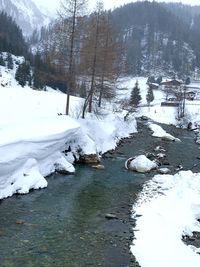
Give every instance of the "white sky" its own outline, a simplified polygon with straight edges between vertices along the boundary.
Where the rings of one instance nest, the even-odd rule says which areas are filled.
[[[118,6],[132,2],[137,2],[133,0],[104,0],[104,5],[105,9],[113,9],[114,7],[118,7]],[[42,6],[44,6],[51,9],[55,11],[55,9],[59,7],[60,0],[34,0],[32,1]],[[200,5],[200,0],[163,0],[156,0],[159,2],[181,2],[185,4],[198,5]],[[89,1],[89,5],[92,9],[95,5],[96,0],[88,0]]]

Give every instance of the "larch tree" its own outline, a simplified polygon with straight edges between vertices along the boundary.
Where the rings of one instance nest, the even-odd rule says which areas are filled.
[[[68,72],[67,79],[67,88],[66,115],[68,115],[69,114],[70,96],[74,89],[75,72],[76,52],[76,48],[77,26],[77,22],[80,17],[84,13],[87,1],[85,0],[65,0],[61,1],[60,16],[63,21],[64,29],[65,32],[66,30],[68,35],[69,53],[67,54],[68,60],[68,64],[67,68]]]
[[[86,110],[88,106],[88,112],[92,112],[92,108],[94,96],[98,99],[98,106],[101,107],[102,97],[109,97],[114,95],[113,90],[111,83],[116,80],[117,74],[116,62],[118,57],[118,50],[117,39],[114,33],[115,33],[113,25],[112,25],[109,12],[104,11],[102,2],[97,3],[96,11],[88,19],[88,21],[85,36],[82,47],[80,58],[80,67],[84,76],[90,77],[90,84],[86,99],[84,104],[82,116],[84,118]]]
[[[91,114],[92,110],[92,105],[93,97],[95,90],[95,78],[97,74],[98,53],[99,43],[100,23],[100,18],[101,14],[103,11],[103,6],[102,2],[97,2],[97,11],[93,14],[90,25],[88,29],[88,32],[86,36],[86,41],[82,49],[83,59],[83,63],[85,59],[84,67],[87,71],[88,73],[91,77],[90,88],[86,97],[85,100],[83,108],[82,117],[83,119],[85,116],[85,112],[88,105],[88,110]]]
[[[117,69],[117,61],[119,57],[118,51],[119,47],[119,43],[115,34],[115,30],[111,22],[110,16],[109,12],[104,12],[102,15],[101,25],[100,46],[100,52],[101,56],[99,58],[99,83],[100,81],[99,88],[99,93],[98,106],[101,107],[102,99],[102,97],[108,97],[108,99],[110,95],[113,95],[112,88],[111,84],[116,81],[118,72]]]

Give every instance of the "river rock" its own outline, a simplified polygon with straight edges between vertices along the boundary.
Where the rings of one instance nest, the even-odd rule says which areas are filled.
[[[100,170],[104,170],[105,169],[104,165],[99,164],[97,165],[92,165],[92,169],[93,168]]]
[[[200,138],[198,137],[195,142],[196,142],[197,145],[200,145]]]
[[[193,122],[189,122],[187,126],[187,130],[192,130],[192,126],[193,128],[192,123]]]
[[[21,225],[25,224],[25,221],[23,220],[16,220],[16,224]]]
[[[109,220],[114,219],[118,219],[118,218],[115,214],[109,213],[105,215],[105,218]]]
[[[129,158],[125,163],[125,168],[131,170],[136,171],[141,173],[145,173],[151,171],[153,169],[157,168],[157,164],[154,162],[150,160],[144,155],[140,155],[138,156],[133,158]]]
[[[179,164],[175,170],[178,171],[182,170],[183,168],[182,164]]]
[[[161,159],[166,158],[166,154],[162,153],[159,153],[156,155],[158,159]]]
[[[156,156],[154,153],[148,152],[144,155],[149,159],[154,159]]]
[[[141,120],[142,120],[146,121],[150,119],[148,117],[143,115],[142,117],[141,115]]]
[[[84,155],[80,156],[79,162],[80,161],[81,163],[92,164],[96,164],[100,163],[100,159],[98,155],[96,154],[92,154],[88,155]]]
[[[154,151],[159,152],[166,152],[166,150],[161,146],[157,146],[154,150]]]
[[[175,137],[171,135],[166,133],[166,134],[161,137],[162,140],[171,141],[177,142],[181,142],[182,141],[178,138],[175,138]]]
[[[159,168],[158,171],[160,174],[167,174],[171,172],[170,169],[166,168]]]

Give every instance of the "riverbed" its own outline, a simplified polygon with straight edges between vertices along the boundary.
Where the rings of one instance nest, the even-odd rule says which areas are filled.
[[[178,129],[172,126],[162,125],[163,128],[173,135],[181,139],[181,143],[162,141],[158,138],[152,137],[144,122],[139,121],[139,133],[121,142],[116,151],[106,154],[102,159],[102,164],[106,166],[104,170],[97,170],[87,165],[76,165],[76,175],[63,175],[55,174],[48,177],[48,187],[42,190],[34,191],[27,195],[16,195],[0,202],[0,235],[1,239],[0,246],[0,258],[1,266],[10,267],[43,267],[74,267],[91,266],[116,267],[139,266],[129,251],[129,247],[134,236],[132,229],[133,222],[130,215],[131,208],[142,188],[143,184],[155,175],[156,170],[149,174],[140,174],[128,171],[124,167],[124,163],[127,158],[148,152],[154,152],[154,148],[159,145],[166,149],[166,159],[164,163],[174,174],[178,166],[182,165],[184,169],[191,169],[195,172],[200,172],[200,162],[198,158],[200,151],[194,141],[194,132]],[[117,218],[110,220],[105,218],[107,213],[114,213]]]

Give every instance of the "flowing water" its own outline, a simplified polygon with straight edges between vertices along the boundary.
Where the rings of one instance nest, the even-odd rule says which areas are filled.
[[[158,145],[163,145],[167,150],[167,160],[172,170],[181,163],[187,170],[193,167],[193,171],[200,171],[200,161],[197,157],[199,152],[198,147],[193,141],[194,133],[176,129],[171,126],[164,126],[168,131],[181,139],[181,143],[164,142],[152,137],[146,127],[139,126],[139,133],[122,143],[117,150],[102,160],[105,170],[96,170],[90,166],[76,165],[76,174],[67,176],[56,174],[48,177],[48,187],[43,190],[33,191],[27,195],[17,195],[0,202],[0,267],[7,267],[76,267],[95,266],[112,267],[138,266],[129,253],[129,246],[133,235],[131,228],[130,211],[133,204],[144,183],[154,175],[156,171],[150,174],[139,174],[125,170],[124,163],[128,157],[151,152]],[[117,219],[109,220],[104,217],[108,212],[116,215]]]

